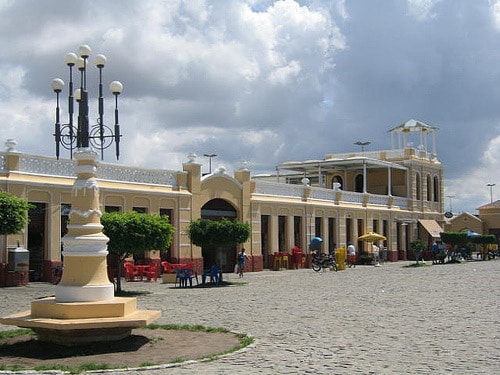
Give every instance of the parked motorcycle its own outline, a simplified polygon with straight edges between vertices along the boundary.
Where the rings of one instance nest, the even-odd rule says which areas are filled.
[[[319,253],[318,252],[313,254],[312,261],[312,268],[315,272],[319,272],[321,270],[325,271],[327,269],[338,271],[336,262],[335,255],[331,254],[327,254]]]

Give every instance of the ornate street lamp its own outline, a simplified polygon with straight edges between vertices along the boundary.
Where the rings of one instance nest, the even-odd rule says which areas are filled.
[[[64,86],[64,81],[58,77],[52,81],[52,89],[56,94],[56,118],[54,135],[56,146],[56,156],[59,160],[61,146],[69,151],[72,159],[74,149],[92,147],[100,151],[102,161],[104,157],[104,150],[111,146],[114,140],[116,158],[119,159],[120,130],[118,116],[118,97],[123,89],[123,85],[118,81],[110,82],[110,90],[115,97],[115,115],[114,130],[104,124],[103,70],[107,60],[104,55],[96,55],[95,64],[99,71],[98,95],[98,117],[97,124],[89,126],[87,79],[87,61],[91,53],[89,45],[82,45],[79,49],[79,57],[74,53],[68,53],[65,57],[64,62],[69,68],[68,107],[68,122],[61,125],[60,116],[59,98]],[[73,69],[75,65],[80,73],[80,88],[73,92]],[[79,103],[77,126],[75,129],[73,120],[74,112],[74,99]]]
[[[52,88],[56,94],[56,119],[55,128],[56,154],[58,158],[61,145],[70,151],[76,160],[76,178],[73,184],[69,217],[68,231],[61,240],[63,247],[63,271],[61,279],[55,288],[55,296],[32,301],[31,310],[0,319],[3,324],[15,325],[32,329],[38,335],[38,340],[71,346],[95,342],[120,340],[130,335],[133,328],[144,326],[161,317],[161,312],[152,310],[137,310],[137,300],[132,297],[114,297],[114,284],[110,281],[107,270],[107,244],[109,239],[102,231],[103,227],[100,221],[102,213],[96,174],[98,153],[90,147],[93,146],[100,150],[102,159],[104,151],[114,140],[116,144],[116,156],[119,156],[119,133],[117,99],[122,90],[122,84],[116,81],[111,83],[111,90],[115,97],[115,129],[114,134],[103,122],[104,103],[102,95],[102,72],[106,59],[103,55],[96,56],[96,65],[99,70],[99,122],[89,128],[88,117],[88,96],[86,84],[86,63],[91,51],[89,47],[85,45],[80,47],[80,59],[71,53],[67,55],[65,61],[70,69],[68,106],[69,122],[61,125],[60,120],[59,97],[64,85],[61,79],[52,80]],[[72,68],[76,65],[80,73],[80,89],[73,94]],[[74,99],[79,102],[77,129],[73,125],[73,104]]]

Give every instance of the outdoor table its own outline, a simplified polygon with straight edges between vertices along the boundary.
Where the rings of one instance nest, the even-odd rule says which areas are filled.
[[[145,275],[146,277],[151,265],[134,265],[135,269],[136,269],[141,281],[143,281],[142,280]]]

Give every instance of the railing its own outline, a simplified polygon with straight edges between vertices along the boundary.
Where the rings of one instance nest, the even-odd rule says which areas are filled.
[[[71,160],[57,160],[57,159],[39,156],[21,155],[20,158],[19,172],[31,173],[35,174],[56,176],[75,177],[76,175],[76,162]]]
[[[294,185],[265,181],[255,180],[255,190],[254,194],[261,195],[268,195],[295,198],[303,198],[304,186],[302,185]],[[338,196],[340,202],[353,203],[363,205],[366,194],[362,193],[341,190],[337,191],[330,189],[311,187],[310,198],[313,199],[327,201],[336,201]],[[369,204],[375,205],[388,206],[391,198],[390,196],[379,195],[375,194],[367,194]],[[409,199],[401,197],[392,197],[392,205],[407,209],[409,206]]]
[[[331,189],[319,188],[312,188],[311,191],[310,197],[314,199],[323,200],[328,200],[335,201],[336,199],[336,194],[337,192]]]
[[[369,201],[368,199],[369,204],[376,205],[387,206],[389,203],[389,196],[373,194],[369,194]]]
[[[303,197],[304,186],[300,185],[287,184],[256,180],[255,183],[256,188],[255,190],[255,194],[276,196],[297,197]]]
[[[410,200],[408,198],[400,197],[393,197],[393,206],[402,207],[400,208],[408,209],[409,207]]]
[[[97,167],[97,178],[105,180],[119,181],[172,186],[176,186],[176,171],[132,167],[106,163],[99,163]],[[76,177],[76,161],[65,159],[64,160],[47,157],[22,154],[20,155],[19,172],[29,173],[43,175],[71,177]],[[2,153],[0,156],[0,170],[6,170],[6,155]]]
[[[103,164],[98,164],[97,177],[103,179],[119,181],[123,181],[161,185],[176,186],[176,172],[174,171],[149,169],[130,167],[117,165]]]
[[[412,147],[408,147],[403,149],[397,149],[374,151],[353,152],[349,153],[329,154],[328,153],[327,158],[331,158],[344,159],[354,157],[364,157],[376,159],[398,159],[410,156],[412,155],[419,158],[424,159],[431,160],[435,155],[427,151]],[[383,154],[386,157],[382,157]]]
[[[341,197],[340,201],[345,202],[361,204],[363,204],[365,194],[349,191],[342,191]]]

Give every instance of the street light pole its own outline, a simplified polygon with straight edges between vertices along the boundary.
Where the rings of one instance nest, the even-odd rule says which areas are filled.
[[[64,61],[70,70],[68,104],[68,123],[61,125],[59,98],[64,86],[62,79],[57,78],[52,81],[52,88],[56,95],[56,116],[55,127],[56,157],[59,158],[61,146],[69,150],[77,162],[76,170],[77,177],[74,183],[71,202],[70,221],[67,234],[62,238],[64,261],[64,273],[60,282],[56,287],[55,302],[87,302],[108,301],[114,298],[114,285],[108,281],[106,261],[108,237],[102,232],[100,199],[96,175],[98,153],[93,148],[99,149],[101,159],[106,148],[115,143],[117,160],[119,155],[120,130],[118,120],[118,96],[123,90],[122,84],[116,80],[110,84],[110,89],[115,98],[115,120],[114,131],[104,124],[104,103],[102,85],[102,72],[107,60],[104,55],[96,55],[95,64],[99,70],[98,95],[98,123],[89,127],[89,112],[87,82],[87,61],[91,53],[90,46],[84,45],[79,48],[79,57],[73,53],[67,54]],[[73,80],[72,73],[75,65],[80,73],[80,87],[73,93]],[[77,128],[73,127],[73,99],[78,102],[78,111]]]
[[[449,198],[450,208],[450,212],[453,212],[452,205],[452,199],[456,196],[454,195],[446,195],[448,196],[445,196]]]
[[[211,153],[213,154],[209,154],[205,153],[204,156],[208,158],[209,158],[209,174],[211,174],[212,170],[212,158],[217,156],[218,155]]]
[[[370,145],[371,143],[371,141],[358,141],[353,144],[357,145],[361,147],[361,152],[364,152],[364,147]]]
[[[33,329],[41,342],[54,343],[65,346],[87,345],[94,343],[122,340],[131,335],[132,329],[146,326],[161,316],[161,311],[136,310],[137,300],[133,297],[114,297],[114,284],[110,281],[106,259],[108,254],[107,245],[109,238],[102,232],[103,226],[100,220],[102,213],[96,174],[98,153],[90,147],[94,143],[102,152],[119,134],[106,135],[107,128],[102,122],[102,112],[101,99],[98,124],[91,128],[97,131],[89,134],[88,119],[88,99],[86,88],[85,66],[91,50],[88,46],[81,46],[80,50],[81,60],[78,66],[81,73],[81,84],[79,96],[78,126],[76,136],[72,125],[72,92],[70,95],[68,112],[70,116],[70,122],[61,126],[60,119],[59,96],[65,83],[60,79],[53,80],[52,88],[56,94],[56,111],[55,136],[57,158],[60,145],[72,151],[74,142],[78,146],[73,155],[76,160],[76,176],[71,193],[71,207],[67,234],[62,238],[63,272],[61,280],[55,287],[55,296],[46,297],[31,302],[31,310],[6,317],[1,319],[2,323]],[[117,81],[112,90],[114,95],[119,95],[123,86]],[[71,54],[69,67],[71,71],[76,55]],[[105,59],[99,58],[98,62],[102,63]],[[115,121],[117,124],[117,115],[115,111]],[[72,81],[70,77],[70,89]]]
[[[492,190],[495,185],[496,187],[496,184],[494,183],[489,183],[485,186],[488,186],[490,189],[490,203],[493,203],[493,199]]]

